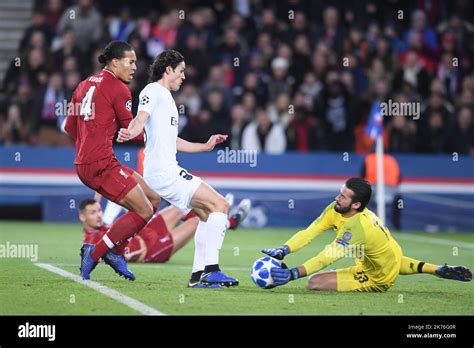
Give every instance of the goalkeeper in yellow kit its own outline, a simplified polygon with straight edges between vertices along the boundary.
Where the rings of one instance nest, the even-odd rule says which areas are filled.
[[[361,291],[366,292],[379,291],[385,291],[393,285],[399,274],[405,275],[409,274],[426,273],[435,275],[443,278],[464,281],[472,280],[472,272],[464,266],[438,266],[420,261],[404,256],[401,249],[381,220],[371,211],[366,208],[370,200],[372,192],[370,184],[362,178],[350,178],[342,187],[338,196],[308,228],[297,233],[292,237],[281,247],[270,249],[263,249],[262,252],[270,256],[281,260],[286,255],[297,251],[310,243],[313,239],[327,230],[332,229],[336,232],[336,239],[315,257],[310,259],[297,268],[287,269],[285,264],[282,268],[272,268],[271,273],[275,286],[283,285],[290,281],[316,273],[346,255],[356,255],[356,263],[352,267],[319,273],[312,276],[308,282],[308,289],[324,291]]]

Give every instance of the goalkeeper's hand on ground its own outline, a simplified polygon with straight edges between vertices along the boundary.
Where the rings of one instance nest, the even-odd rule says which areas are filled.
[[[276,259],[281,260],[288,254],[289,254],[289,250],[288,246],[284,246],[280,247],[267,249],[262,249],[261,252],[267,254],[267,255]]]
[[[297,279],[301,276],[300,275],[297,267],[290,269],[288,269],[285,263],[282,263],[282,267],[281,268],[277,267],[272,268],[270,272],[272,278],[274,282],[273,285],[276,286],[284,285],[290,281]]]

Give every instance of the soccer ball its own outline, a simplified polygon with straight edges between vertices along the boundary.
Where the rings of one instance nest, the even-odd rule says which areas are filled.
[[[255,261],[252,267],[251,272],[251,277],[254,283],[258,286],[262,288],[268,289],[273,288],[273,280],[270,273],[270,269],[277,267],[281,267],[281,263],[275,259],[268,257],[263,257]]]

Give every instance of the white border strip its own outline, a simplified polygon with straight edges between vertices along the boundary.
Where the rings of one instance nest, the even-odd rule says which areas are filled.
[[[209,177],[203,176],[202,178],[212,186],[219,189],[238,189],[280,191],[296,190],[297,191],[306,191],[311,190],[329,192],[338,192],[344,180],[311,179],[297,178],[254,178],[238,177],[226,178],[224,173],[221,177]],[[0,183],[5,184],[21,185],[23,184],[40,186],[41,185],[64,186],[62,185],[84,186],[76,174],[63,174],[23,173],[0,173]],[[401,183],[400,188],[401,193],[422,192],[427,193],[474,194],[474,185],[467,183]]]
[[[101,293],[106,296],[111,298],[121,303],[142,314],[147,315],[166,315],[163,313],[158,311],[153,308],[146,305],[136,300],[106,286],[91,280],[84,280],[79,276],[66,271],[60,268],[54,266],[50,264],[40,263],[34,263],[34,265],[59,275],[65,278],[69,279],[93,289]]]

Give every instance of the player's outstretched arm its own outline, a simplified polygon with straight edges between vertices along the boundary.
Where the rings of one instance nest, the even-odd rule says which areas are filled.
[[[182,152],[192,153],[199,152],[205,152],[212,151],[216,145],[221,143],[225,141],[228,137],[228,135],[217,134],[211,136],[207,143],[195,143],[187,141],[177,136],[176,146],[177,144],[177,151]]]
[[[148,113],[144,111],[139,111],[136,117],[132,120],[127,128],[121,128],[117,138],[117,142],[125,142],[138,136],[142,132],[147,121],[149,117]]]

